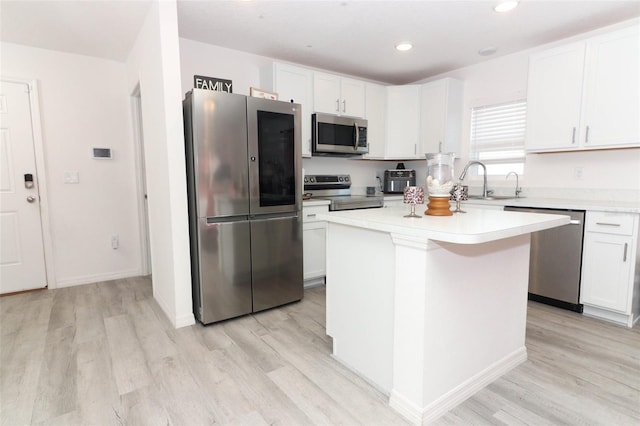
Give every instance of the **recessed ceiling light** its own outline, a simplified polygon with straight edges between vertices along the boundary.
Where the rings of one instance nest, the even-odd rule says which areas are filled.
[[[503,1],[496,6],[494,7],[494,11],[501,13],[509,11],[513,9],[518,6],[519,1]]]
[[[497,47],[493,46],[489,46],[484,48],[483,48],[478,51],[478,54],[482,56],[488,56],[493,54],[496,53],[497,49]]]
[[[398,44],[394,47],[399,51],[407,51],[411,49],[413,47],[411,43],[407,42],[403,42]]]

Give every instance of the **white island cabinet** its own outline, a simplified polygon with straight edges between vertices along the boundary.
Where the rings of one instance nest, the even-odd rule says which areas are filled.
[[[432,421],[526,359],[525,339],[530,233],[570,223],[567,216],[497,211],[468,208],[468,213],[449,217],[425,216],[418,219],[404,218],[407,208],[391,208],[358,210],[317,215],[319,219],[327,221],[326,331],[333,339],[333,356],[390,396],[389,404],[414,424],[422,424]]]

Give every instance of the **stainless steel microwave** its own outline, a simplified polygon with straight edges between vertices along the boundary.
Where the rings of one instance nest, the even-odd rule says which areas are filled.
[[[367,120],[363,119],[339,116],[328,114],[316,113],[312,115],[312,155],[338,156],[359,155],[368,153],[367,132]]]

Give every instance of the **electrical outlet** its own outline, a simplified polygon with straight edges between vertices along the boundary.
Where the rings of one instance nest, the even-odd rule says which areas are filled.
[[[119,239],[118,235],[112,235],[111,240],[111,246],[114,250],[119,248]]]
[[[579,166],[574,168],[574,179],[578,180],[582,180],[583,176],[583,167],[581,166]]]

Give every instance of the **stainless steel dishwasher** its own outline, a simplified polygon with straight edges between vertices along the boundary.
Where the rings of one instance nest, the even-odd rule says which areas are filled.
[[[531,238],[530,264],[529,275],[528,299],[581,313],[584,307],[579,303],[584,223],[585,211],[575,210],[531,208],[507,206],[503,210],[521,212],[569,215],[571,219],[569,224],[559,227],[532,233]]]

